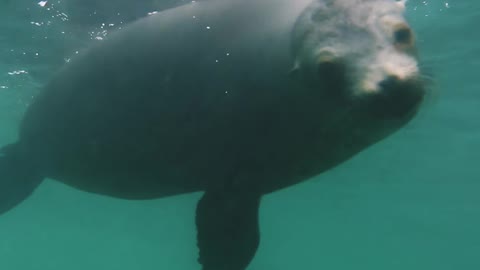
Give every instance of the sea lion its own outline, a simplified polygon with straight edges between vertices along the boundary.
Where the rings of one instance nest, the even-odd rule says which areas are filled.
[[[27,111],[20,129],[18,141],[3,148],[0,160],[0,213],[8,211],[29,196],[45,177],[52,178],[84,191],[127,199],[150,199],[197,191],[205,191],[196,208],[199,260],[204,270],[244,270],[256,252],[260,240],[258,218],[259,205],[263,195],[299,183],[330,169],[391,134],[409,122],[419,109],[426,91],[414,46],[414,35],[403,16],[404,2],[385,0],[269,0],[211,1],[182,6],[139,20],[94,46],[67,65],[49,82]]]
[[[190,0],[140,0],[135,1],[125,0],[112,0],[108,1],[100,0],[65,0],[61,3],[65,6],[65,11],[69,18],[69,22],[82,28],[94,26],[99,26],[102,24],[124,24],[143,17],[152,12],[156,12],[193,2]]]

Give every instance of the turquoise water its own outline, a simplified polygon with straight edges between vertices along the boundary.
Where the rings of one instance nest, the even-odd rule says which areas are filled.
[[[338,270],[363,269],[375,270],[434,269],[440,270],[461,269],[480,269],[479,253],[480,249],[480,169],[480,94],[477,74],[480,69],[480,40],[476,29],[480,19],[480,1],[418,1],[410,0],[407,14],[417,34],[417,42],[425,65],[435,78],[434,91],[421,114],[404,129],[333,170],[303,184],[266,196],[261,207],[262,244],[249,270],[321,269]],[[0,269],[23,270],[97,269],[112,270],[135,269],[197,269],[194,220],[195,205],[201,193],[144,202],[123,201],[80,192],[53,181],[45,181],[33,196],[14,210],[0,217]],[[75,38],[68,32],[61,34],[66,24],[56,10],[32,8],[26,13],[25,8],[33,5],[23,0],[17,4],[1,7],[0,46],[0,145],[14,140],[23,111],[51,72],[60,66],[83,45],[88,35]],[[52,15],[56,15],[50,24],[46,23]],[[102,34],[96,31],[94,37]]]

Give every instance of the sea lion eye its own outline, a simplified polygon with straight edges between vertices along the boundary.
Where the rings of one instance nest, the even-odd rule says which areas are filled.
[[[394,31],[393,36],[394,42],[397,47],[401,49],[404,49],[413,46],[413,42],[414,38],[413,39],[413,34],[410,28],[406,26],[400,26]]]
[[[403,28],[396,30],[394,33],[395,42],[400,43],[407,44],[405,43],[410,43],[411,39],[411,31],[407,28]]]

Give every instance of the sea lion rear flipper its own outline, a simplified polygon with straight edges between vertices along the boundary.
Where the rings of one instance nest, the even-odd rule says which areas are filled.
[[[261,195],[221,193],[207,191],[200,200],[197,206],[196,214],[197,236],[199,251],[199,262],[203,266],[202,270],[244,270],[253,258],[258,247],[260,237],[258,215],[259,206]]]
[[[30,195],[42,181],[43,177],[38,174],[36,169],[20,155],[16,149],[15,145],[9,145],[0,149],[0,215],[11,209],[20,203]]]

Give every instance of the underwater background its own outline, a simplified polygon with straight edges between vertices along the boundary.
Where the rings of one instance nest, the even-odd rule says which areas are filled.
[[[311,180],[264,197],[260,212],[261,245],[249,270],[321,269],[336,270],[364,269],[373,270],[429,270],[480,269],[480,36],[477,29],[480,24],[480,1],[467,0],[435,1],[410,0],[407,4],[407,16],[416,33],[417,45],[425,68],[433,79],[432,91],[422,111],[412,122],[389,138],[369,148],[342,165]],[[202,194],[197,193],[149,201],[127,201],[81,192],[52,181],[45,181],[30,198],[0,218],[0,270],[78,270],[83,269],[121,270],[125,269],[154,270],[158,269],[181,270],[198,269],[194,221],[195,204]],[[61,1],[0,0],[0,145],[13,142],[24,111],[41,87],[55,71],[89,43],[99,42],[121,23],[87,25],[84,21],[74,26]]]

